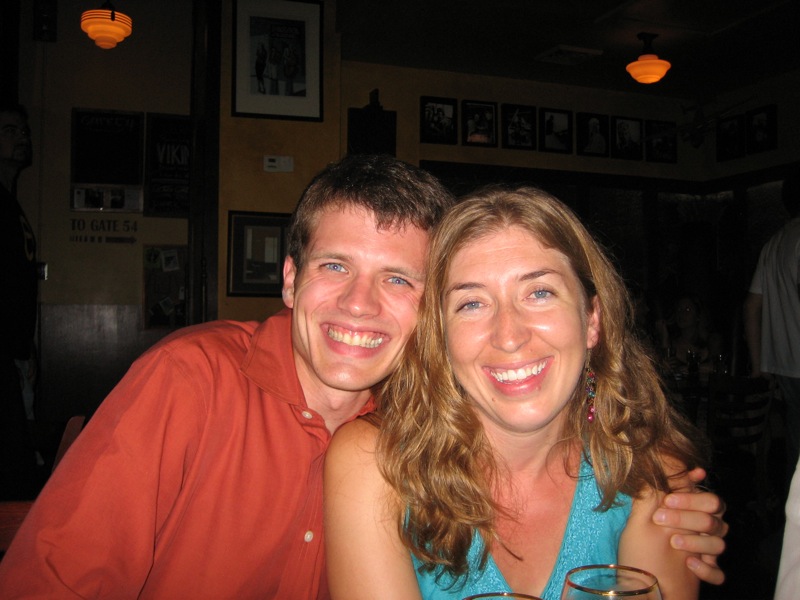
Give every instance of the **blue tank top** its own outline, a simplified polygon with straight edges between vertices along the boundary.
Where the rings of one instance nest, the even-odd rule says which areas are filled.
[[[575,567],[590,564],[610,564],[616,562],[620,536],[626,524],[631,511],[631,498],[623,494],[617,494],[617,504],[607,511],[593,510],[599,505],[601,497],[591,466],[583,460],[564,536],[554,569],[541,595],[544,600],[559,600],[567,571]],[[468,554],[469,572],[466,576],[457,580],[439,569],[432,571],[420,571],[422,563],[412,555],[418,582],[423,600],[460,600],[469,595],[511,590],[490,554],[483,570],[478,568],[484,545],[481,536],[475,535]]]

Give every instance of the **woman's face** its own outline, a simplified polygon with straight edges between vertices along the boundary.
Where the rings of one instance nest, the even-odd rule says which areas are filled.
[[[557,250],[545,248],[535,237],[520,227],[514,226],[475,241],[455,254],[442,296],[447,348],[455,375],[474,403],[488,433],[499,430],[515,433],[535,432],[547,427],[558,427],[558,417],[570,399],[582,375],[586,351],[597,343],[599,332],[599,314],[594,306],[588,314],[580,284],[566,257]]]

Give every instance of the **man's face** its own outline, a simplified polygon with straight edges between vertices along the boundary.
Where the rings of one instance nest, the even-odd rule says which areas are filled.
[[[16,113],[0,112],[0,160],[7,164],[16,164],[19,169],[30,164],[32,151],[31,146],[30,132],[27,121]]]
[[[373,213],[358,207],[347,206],[323,211],[306,250],[303,269],[298,272],[292,259],[287,257],[284,267],[284,303],[293,310],[292,339],[298,376],[311,408],[335,408],[335,402],[357,397],[367,399],[370,387],[381,381],[396,367],[401,352],[416,324],[418,305],[424,285],[424,262],[428,247],[428,233],[411,225],[401,229],[377,230]]]

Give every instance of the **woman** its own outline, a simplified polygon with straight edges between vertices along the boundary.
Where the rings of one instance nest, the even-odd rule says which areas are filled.
[[[329,579],[333,598],[459,598],[479,592],[512,590],[558,600],[566,570],[583,564],[619,562],[650,570],[659,577],[665,600],[697,598],[698,580],[685,566],[686,553],[670,548],[672,530],[652,524],[651,516],[664,495],[676,486],[674,477],[703,461],[696,431],[667,405],[652,363],[632,333],[629,301],[620,276],[576,217],[556,199],[533,188],[511,191],[489,189],[471,196],[450,211],[432,239],[424,294],[415,336],[410,340],[400,366],[381,393],[381,430],[361,420],[341,429],[329,449],[326,467],[326,529]]]

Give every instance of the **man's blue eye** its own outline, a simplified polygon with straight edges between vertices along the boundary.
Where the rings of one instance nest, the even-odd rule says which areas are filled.
[[[408,281],[400,277],[392,277],[388,280],[392,283],[400,285],[409,285]]]

